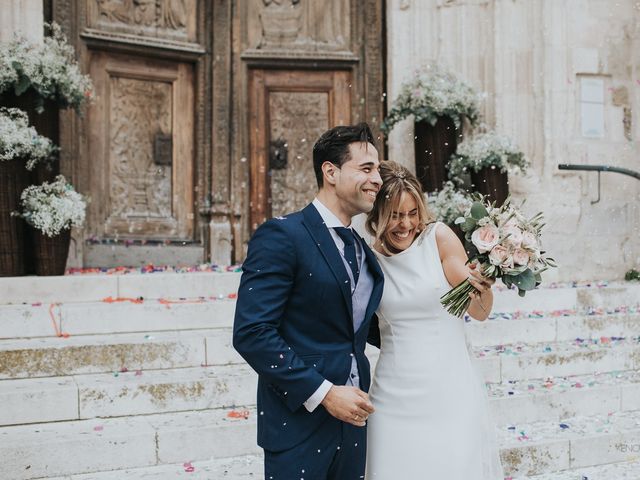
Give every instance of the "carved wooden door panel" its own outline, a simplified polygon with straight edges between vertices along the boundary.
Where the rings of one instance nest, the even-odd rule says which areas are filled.
[[[90,72],[96,88],[96,101],[89,111],[89,151],[92,164],[90,179],[92,198],[89,219],[90,233],[98,238],[178,240],[192,238],[194,225],[193,132],[194,128],[193,67],[188,63],[165,61],[100,51],[91,53]]]
[[[312,160],[312,148],[318,137],[327,129],[337,125],[350,123],[351,113],[351,72],[341,70],[325,71],[266,70],[256,69],[250,72],[250,102],[251,200],[251,225],[253,230],[270,217],[282,215],[301,209],[314,198],[317,189]]]

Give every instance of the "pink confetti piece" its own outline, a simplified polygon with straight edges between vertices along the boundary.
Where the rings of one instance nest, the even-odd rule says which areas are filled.
[[[135,376],[141,376],[142,374],[142,370],[136,370],[135,372]]]
[[[105,428],[101,425],[98,425],[93,428],[94,431],[103,431],[104,429]]]
[[[191,462],[186,462],[183,464],[184,470],[184,471],[189,473],[194,472],[195,468],[192,464]]]
[[[247,410],[233,410],[229,412],[228,412],[227,416],[228,418],[239,419],[248,419],[251,413]]]

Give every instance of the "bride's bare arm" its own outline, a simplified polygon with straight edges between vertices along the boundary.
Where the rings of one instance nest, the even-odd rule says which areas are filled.
[[[485,320],[491,311],[493,303],[493,295],[491,287],[495,280],[484,277],[472,266],[466,264],[468,258],[462,244],[451,228],[444,224],[440,224],[436,231],[436,240],[444,273],[449,283],[453,288],[468,278],[471,284],[481,293],[472,295],[472,301],[467,311],[470,316],[477,320]]]

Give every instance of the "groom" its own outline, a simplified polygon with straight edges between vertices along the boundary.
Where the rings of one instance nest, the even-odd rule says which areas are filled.
[[[239,288],[233,335],[233,345],[258,374],[258,443],[264,450],[266,479],[347,480],[364,478],[366,446],[366,418],[374,411],[367,394],[370,382],[370,367],[364,352],[370,321],[382,295],[383,275],[372,252],[360,236],[350,228],[352,216],[371,210],[381,183],[378,155],[370,127],[365,123],[353,126],[338,126],[324,133],[313,147],[313,165],[319,189],[314,201],[299,212],[269,220],[258,228],[250,241]]]

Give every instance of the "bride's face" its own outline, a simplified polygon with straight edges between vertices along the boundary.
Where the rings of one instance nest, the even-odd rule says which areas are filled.
[[[413,195],[407,192],[402,192],[398,206],[393,212],[385,233],[384,238],[385,243],[393,250],[402,251],[409,247],[413,242],[418,233],[419,221],[419,212],[417,203]]]

